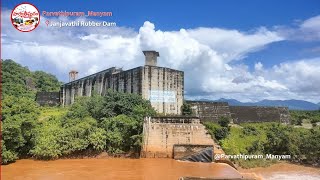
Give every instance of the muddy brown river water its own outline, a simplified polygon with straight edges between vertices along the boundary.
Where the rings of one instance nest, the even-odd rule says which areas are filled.
[[[7,165],[1,167],[1,179],[6,180],[61,180],[96,180],[104,179],[127,180],[176,180],[183,176],[190,176],[213,177],[220,178],[224,177],[233,178],[241,178],[241,174],[236,170],[225,164],[181,162],[170,159],[122,159],[64,159],[52,161],[18,160],[17,162]],[[320,173],[319,169],[287,164],[283,164],[281,165],[276,165],[266,168],[257,168],[250,170],[240,170],[240,172],[254,172],[260,175],[266,179],[298,179],[302,180],[313,179],[320,179]]]
[[[2,166],[2,179],[27,180],[89,180],[111,179],[118,180],[142,180],[140,179],[151,180],[156,179],[163,180],[176,180],[183,176],[204,176],[225,177],[226,173],[230,177],[237,178],[241,177],[237,171],[229,166],[224,164],[202,163],[180,162],[170,159],[122,159],[64,159],[52,161],[19,160],[16,162],[8,165]]]
[[[271,180],[320,180],[320,168],[310,167],[282,162],[283,163],[278,163],[268,167],[264,168],[263,167],[255,168],[244,170],[238,170],[243,173],[247,172],[254,173],[264,179]]]

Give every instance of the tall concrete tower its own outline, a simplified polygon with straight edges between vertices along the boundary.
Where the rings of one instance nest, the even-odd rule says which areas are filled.
[[[71,70],[69,73],[69,82],[76,80],[78,76],[78,71],[74,70]]]
[[[143,52],[145,56],[145,65],[152,66],[157,66],[157,57],[159,57],[159,52],[155,51],[143,51]]]

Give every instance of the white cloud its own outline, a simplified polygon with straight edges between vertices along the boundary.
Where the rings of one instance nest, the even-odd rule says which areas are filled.
[[[231,98],[247,101],[266,99],[285,99],[296,98],[319,101],[320,86],[313,83],[320,84],[318,74],[320,74],[318,59],[289,62],[280,64],[268,69],[260,62],[256,64],[253,73],[242,59],[250,53],[258,51],[271,43],[284,40],[284,37],[277,32],[262,27],[250,32],[242,32],[235,30],[217,28],[201,27],[194,29],[182,29],[175,31],[167,31],[157,30],[153,23],[146,21],[137,33],[131,29],[119,27],[113,28],[50,28],[45,25],[45,18],[41,18],[41,25],[31,33],[22,33],[15,30],[7,18],[3,18],[3,58],[10,58],[35,70],[44,70],[57,75],[62,80],[66,81],[69,70],[74,69],[78,70],[81,77],[113,66],[122,67],[126,69],[133,68],[144,64],[144,57],[141,51],[154,49],[160,52],[159,65],[185,71],[185,89],[188,97]],[[9,17],[9,12],[5,10],[3,17]],[[54,21],[59,19],[49,19]]]
[[[297,27],[280,26],[276,26],[276,31],[288,40],[305,41],[320,41],[320,15],[318,15],[310,18],[298,24]]]
[[[314,30],[315,31],[319,32],[320,30],[319,31],[320,27],[320,15],[313,17],[306,20],[302,23],[300,27],[304,29]]]

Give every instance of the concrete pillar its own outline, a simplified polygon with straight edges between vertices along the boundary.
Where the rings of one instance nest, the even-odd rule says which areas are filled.
[[[88,96],[91,96],[92,95],[92,91],[93,83],[92,85],[93,82],[90,78],[89,80],[89,84],[88,82],[89,87]]]
[[[73,104],[75,99],[75,87],[73,86],[71,86],[71,104]]]
[[[83,87],[84,81],[83,79],[80,83],[80,96],[84,95],[83,94]]]
[[[61,96],[60,97],[62,107],[66,106],[65,105],[65,86],[62,86],[60,91],[62,92]]]
[[[145,65],[153,66],[157,66],[157,57],[159,57],[159,52],[153,51],[143,51],[143,52],[145,56]]]
[[[102,95],[103,93],[103,89],[104,85],[103,84],[103,80],[104,74],[101,74],[99,81],[100,81],[99,94]]]
[[[71,88],[70,90],[71,86],[65,86],[66,98],[65,105],[67,105],[71,104]]]
[[[87,79],[86,82],[87,80],[86,85],[85,89],[86,87],[86,96],[91,96],[92,84],[92,83],[91,79]]]

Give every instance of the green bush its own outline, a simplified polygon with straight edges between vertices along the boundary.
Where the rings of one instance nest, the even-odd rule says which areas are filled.
[[[32,138],[34,137],[33,132],[34,128],[38,125],[37,119],[39,115],[38,107],[35,102],[25,97],[19,98],[11,96],[6,96],[2,102],[3,112],[3,119],[1,128],[2,128],[3,147],[6,147],[2,151],[2,163],[4,164],[13,161],[21,156],[27,156],[29,152],[33,145]]]
[[[118,115],[118,116],[110,118],[105,118],[101,123],[101,127],[106,131],[107,137],[107,148],[108,152],[113,153],[117,153],[124,152],[128,151],[132,149],[135,142],[132,140],[135,140],[131,137],[140,133],[139,130],[138,126],[139,124],[136,119],[129,117],[125,115]]]
[[[61,142],[60,138],[64,131],[63,130],[60,119],[52,118],[48,120],[43,122],[42,122],[40,126],[38,126],[35,130],[35,138],[33,139],[34,143],[34,147],[30,150],[31,155],[36,158],[41,159],[53,159],[58,158],[61,154],[62,156],[61,144],[59,144],[59,140]]]
[[[223,116],[219,118],[218,123],[220,126],[224,127],[228,127],[228,126],[230,122],[230,118]]]
[[[316,122],[320,122],[320,111],[305,111],[291,110],[290,112],[291,120],[291,124],[296,125],[302,125],[303,119],[308,120],[312,123],[310,124],[315,124]]]
[[[315,127],[317,128],[314,128],[309,131],[305,132],[300,135],[302,143],[300,145],[301,154],[305,155],[307,161],[313,163],[311,164],[320,163],[320,127]]]
[[[96,128],[95,131],[91,132],[88,137],[89,143],[92,147],[93,149],[97,151],[101,151],[105,149],[106,148],[106,144],[107,140],[106,131],[104,129],[100,128]]]
[[[5,142],[3,139],[1,142],[2,156],[1,161],[2,159],[2,164],[6,164],[10,162],[12,162],[18,159],[18,155],[17,152],[11,150],[7,150],[6,145],[5,147]]]
[[[231,127],[228,136],[220,141],[222,147],[226,154],[270,154],[291,155],[291,160],[301,162],[320,163],[320,147],[318,142],[320,142],[320,127],[312,128],[314,129],[295,128],[277,123],[265,123],[253,124],[247,123],[245,124],[241,124],[242,127]],[[259,160],[235,160],[234,162],[245,168],[251,167],[268,165],[273,163],[276,161],[257,159]]]
[[[298,134],[297,130],[292,127],[278,124],[271,127],[267,133],[266,132],[267,138],[267,142],[265,143],[265,147],[266,153],[277,154],[282,154],[299,155],[299,147],[301,142],[300,137]]]
[[[66,117],[62,118],[52,118],[46,121],[42,122],[41,126],[37,127],[34,140],[34,148],[30,151],[32,155],[36,158],[41,159],[54,159],[64,155],[69,155],[76,152],[80,152],[89,149],[100,151],[104,150],[106,143],[106,132],[102,128],[98,128],[98,124],[96,120],[90,117],[87,117],[83,119],[72,119]]]
[[[136,94],[131,94],[119,92],[115,92],[108,90],[106,96],[100,96],[94,93],[92,97],[78,97],[75,103],[71,106],[70,111],[68,114],[68,117],[75,118],[82,118],[90,116],[101,122],[102,118],[113,117],[123,114],[125,115],[138,117],[137,115],[141,118],[137,109],[140,108],[141,113],[145,116],[151,116],[156,114],[155,110],[152,107],[149,101],[145,100],[140,96]]]
[[[218,124],[211,122],[206,122],[203,124],[207,127],[206,128],[212,137],[213,138],[219,141],[220,140],[221,140],[227,137],[229,133],[229,128],[227,127],[223,127]]]
[[[242,130],[244,135],[258,135],[258,131],[256,127],[252,126],[249,125],[249,126],[242,127],[244,128]]]
[[[105,102],[104,107],[102,110],[102,116],[105,117],[113,117],[118,115],[122,115],[134,116],[136,106],[140,106],[142,108],[146,109],[146,115],[153,115],[155,114],[155,110],[151,107],[151,105],[150,101],[143,99],[140,95],[136,94],[131,94],[119,92],[114,92],[110,90],[108,90],[104,100]]]
[[[155,114],[155,110],[151,106],[151,104],[140,96],[132,94],[128,94],[108,91],[105,97],[94,95],[91,97],[81,97],[77,98],[75,103],[69,108],[69,112],[64,116],[54,116],[44,121],[35,129],[34,147],[30,152],[35,158],[44,159],[54,159],[61,156],[70,155],[87,150],[101,151],[106,150],[110,153],[121,153],[131,151],[140,151],[142,136],[143,118],[146,116],[151,116]]]
[[[33,74],[34,82],[36,87],[38,91],[50,92],[55,91],[59,91],[62,84],[62,83],[58,81],[58,80],[54,75],[46,73],[47,72],[39,71],[35,71]]]
[[[28,67],[24,67],[17,63],[12,60],[5,60],[1,61],[2,65],[2,95],[5,99],[7,97],[5,96],[25,97],[33,100],[37,91],[59,91],[61,83],[56,77],[50,74],[46,73],[42,71],[31,72]]]
[[[187,104],[184,100],[184,102],[181,108],[182,114],[183,115],[192,115],[193,113],[192,109],[190,104]]]

